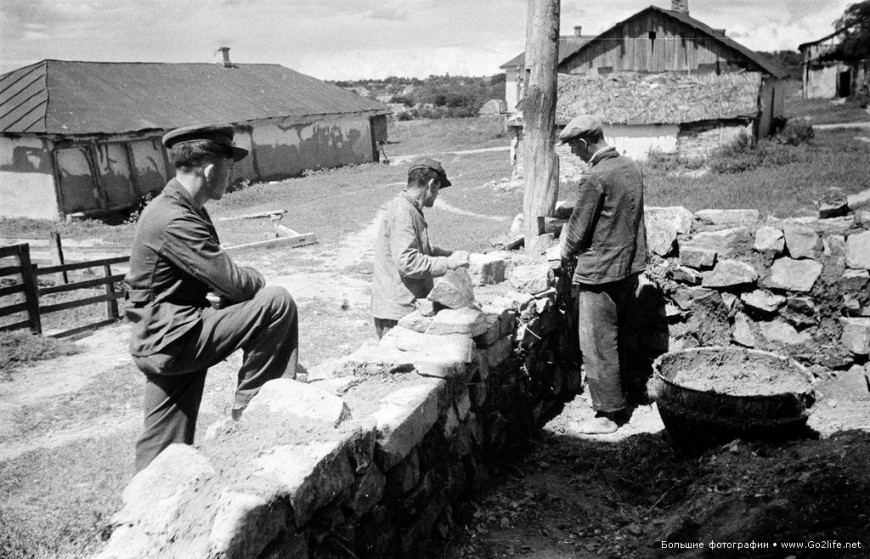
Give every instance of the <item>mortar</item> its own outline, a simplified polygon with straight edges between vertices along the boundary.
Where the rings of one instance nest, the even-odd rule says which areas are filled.
[[[771,440],[793,438],[806,433],[806,422],[815,398],[810,374],[804,367],[789,358],[765,351],[728,347],[707,347],[689,349],[662,355],[653,363],[653,377],[650,382],[650,394],[655,400],[664,425],[676,444],[685,447],[702,448],[737,438]]]

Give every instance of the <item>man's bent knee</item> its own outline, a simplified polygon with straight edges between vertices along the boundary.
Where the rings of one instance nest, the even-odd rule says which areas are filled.
[[[263,288],[257,293],[256,298],[260,299],[267,308],[274,311],[278,314],[282,314],[296,309],[295,301],[288,291],[284,288],[279,286],[269,286]]]

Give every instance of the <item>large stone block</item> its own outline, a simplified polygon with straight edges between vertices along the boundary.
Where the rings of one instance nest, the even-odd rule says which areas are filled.
[[[679,234],[687,234],[691,232],[692,225],[695,220],[694,214],[685,208],[680,206],[672,207],[661,207],[647,206],[645,209],[645,222],[647,230],[654,226],[655,222],[666,223]]]
[[[777,320],[770,322],[760,323],[760,331],[762,336],[769,341],[789,345],[797,345],[807,343],[813,340],[811,336],[808,332],[799,332],[789,324],[781,320]]]
[[[775,261],[770,269],[770,274],[764,283],[767,287],[777,289],[799,292],[809,292],[819,277],[823,268],[822,264],[813,260],[796,260],[789,258],[780,258]]]
[[[448,335],[452,334],[463,335],[473,337],[486,333],[489,326],[486,316],[482,311],[471,307],[466,307],[457,309],[446,309],[442,310],[434,317],[426,331],[426,334],[435,335]]]
[[[472,284],[472,280],[467,270],[460,268],[459,269],[451,270],[444,275],[437,279],[433,288],[427,298],[434,303],[440,304],[447,308],[456,309],[472,305],[474,302],[474,296]]]
[[[705,273],[702,282],[702,287],[721,289],[754,284],[758,277],[758,273],[752,265],[735,260],[721,260],[711,272]]]
[[[842,235],[830,235],[823,238],[823,254],[826,256],[845,257],[846,251],[846,238]]]
[[[781,254],[785,246],[785,240],[783,232],[778,228],[767,226],[763,226],[758,229],[755,235],[754,250],[764,253],[775,255]]]
[[[870,354],[870,318],[846,318],[844,317],[839,319],[843,329],[841,343],[851,352],[858,355],[866,355]]]
[[[189,445],[173,444],[166,448],[152,461],[150,465],[135,475],[122,493],[123,508],[112,519],[115,524],[137,525],[147,532],[154,534],[165,534],[172,529],[171,524],[188,499],[216,475],[216,471],[206,456]]]
[[[377,424],[375,419],[369,416],[359,419],[353,421],[353,428],[346,437],[345,442],[345,448],[350,463],[354,473],[358,474],[371,466],[373,462],[373,457],[377,433]]]
[[[475,346],[470,337],[463,335],[439,335],[423,334],[399,327],[394,327],[380,340],[379,349],[390,352],[395,351],[407,354],[409,358],[409,362],[413,363],[422,356],[437,357],[447,360],[464,363],[472,362]]]
[[[667,256],[673,252],[678,234],[677,225],[670,221],[653,218],[654,219],[647,218],[646,222],[647,240],[648,249],[653,253],[663,257]]]
[[[233,491],[225,491],[218,497],[217,508],[210,535],[210,549],[209,556],[218,559],[243,559],[258,556],[278,535],[284,527],[285,520],[287,513],[285,504],[278,499],[268,500],[262,496]]]
[[[504,281],[509,257],[508,253],[504,252],[495,252],[491,253],[483,254],[474,253],[470,255],[470,262],[469,271],[473,281],[477,285],[491,285],[500,283]]]
[[[849,269],[845,270],[838,283],[845,290],[857,293],[867,289],[868,283],[870,283],[870,272],[867,270],[860,270]]]
[[[784,228],[785,245],[791,258],[798,259],[812,257],[819,240],[818,234],[812,229],[806,226],[791,224],[787,224]]]
[[[870,270],[870,231],[863,231],[865,232],[849,235],[846,241],[846,263],[848,267],[855,269],[865,269]]]
[[[412,449],[419,444],[439,418],[439,392],[445,388],[444,380],[437,383],[431,383],[400,389],[388,395],[379,402],[379,409],[372,414],[377,423],[378,434],[376,456],[379,466],[385,472],[406,458]]]
[[[536,263],[532,264],[517,264],[508,272],[508,278],[512,286],[517,290],[523,293],[528,294],[540,293],[547,290],[550,285],[550,274],[552,273],[547,263]]]
[[[296,445],[282,445],[267,451],[253,461],[254,475],[271,478],[277,481],[281,488],[281,492],[287,496],[291,505],[296,526],[303,526],[311,517],[315,511],[332,501],[339,493],[352,486],[355,481],[353,470],[347,457],[344,440],[319,441]]]
[[[716,264],[717,254],[716,250],[696,246],[683,244],[680,248],[680,264],[683,266],[700,270],[704,270],[712,268]]]
[[[706,209],[695,212],[695,217],[706,223],[717,225],[739,226],[740,225],[751,225],[759,220],[759,211],[756,209]]]
[[[735,342],[746,347],[756,347],[756,339],[751,327],[751,322],[747,316],[742,313],[738,313],[735,317],[734,324],[734,328],[732,332],[732,337]]]
[[[495,344],[486,350],[486,357],[490,370],[495,368],[506,361],[510,357],[512,350],[512,345],[510,336],[501,339]]]
[[[751,236],[747,227],[737,227],[735,228],[730,228],[719,231],[698,233],[692,237],[691,244],[700,247],[716,250],[720,257],[729,255],[741,247],[747,244],[751,241]]]
[[[764,290],[759,289],[751,292],[741,294],[740,298],[747,307],[766,313],[771,313],[777,311],[786,302],[786,298],[780,295],[776,295]]]
[[[419,311],[415,310],[415,311],[406,315],[398,321],[398,326],[414,331],[422,333],[425,333],[435,317],[431,316],[423,316]]]
[[[358,480],[357,484],[353,488],[349,497],[343,506],[350,510],[354,517],[358,519],[373,509],[381,500],[383,496],[386,482],[386,476],[376,467],[372,467],[367,469],[363,475]]]
[[[266,382],[258,393],[251,401],[241,421],[257,420],[272,415],[296,419],[301,423],[316,422],[330,425],[335,427],[351,417],[351,412],[347,405],[341,398],[319,388],[314,384],[303,383],[290,379],[277,379]]]
[[[695,269],[683,266],[678,266],[680,267],[670,269],[669,273],[671,278],[675,281],[690,285],[699,285],[702,281],[703,277],[701,273]]]

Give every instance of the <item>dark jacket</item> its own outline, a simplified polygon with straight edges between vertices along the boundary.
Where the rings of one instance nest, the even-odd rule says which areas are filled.
[[[160,350],[199,324],[201,310],[209,305],[205,295],[211,291],[230,303],[250,300],[264,284],[263,277],[255,270],[236,265],[221,247],[216,231],[206,210],[195,207],[187,191],[174,179],[167,184],[162,193],[143,210],[138,222],[132,248],[129,271],[124,281],[127,292],[126,316],[133,324],[130,346],[131,353],[136,356],[149,355]]]
[[[590,161],[590,170],[583,175],[578,186],[578,198],[571,216],[563,231],[564,238],[561,254],[563,261],[575,255],[578,260],[572,282],[586,284],[601,284],[617,281],[645,270],[648,259],[644,217],[643,180],[640,170],[629,158],[620,155],[613,147],[597,152]]]
[[[444,275],[447,271],[447,256],[451,252],[430,246],[427,227],[421,208],[407,193],[402,193],[389,203],[381,221],[376,239],[371,304],[372,315],[376,318],[397,320],[414,311],[416,298],[426,298],[434,284],[433,278]]]

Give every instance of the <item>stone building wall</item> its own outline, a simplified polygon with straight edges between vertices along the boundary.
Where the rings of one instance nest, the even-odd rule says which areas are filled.
[[[124,507],[114,518],[116,529],[99,558],[194,557],[233,558],[412,557],[449,537],[458,505],[486,484],[491,468],[532,435],[581,390],[581,370],[570,282],[552,247],[544,257],[545,242],[540,257],[501,253],[473,256],[471,277],[456,272],[437,284],[432,296],[379,342],[366,344],[354,353],[313,367],[305,382],[281,379],[267,383],[240,421],[216,424],[198,447],[172,446],[133,479],[124,493]],[[630,390],[642,390],[653,360],[663,352],[704,345],[736,345],[775,351],[800,360],[821,380],[836,375],[864,384],[870,343],[870,213],[827,220],[761,220],[755,210],[706,210],[693,214],[683,208],[648,208],[647,221],[652,262],[640,281],[629,324]]]

